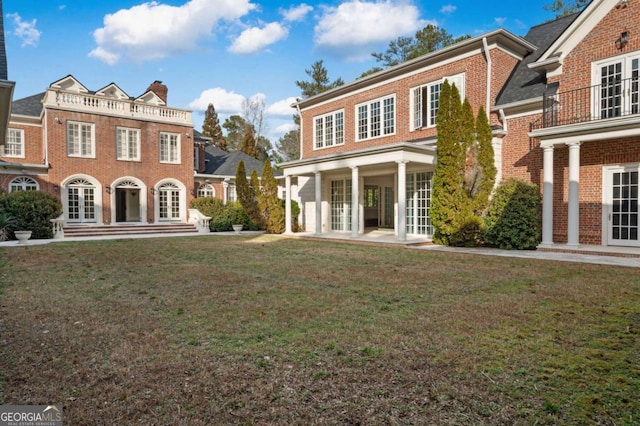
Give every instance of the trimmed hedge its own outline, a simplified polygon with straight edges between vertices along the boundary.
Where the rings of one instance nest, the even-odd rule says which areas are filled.
[[[526,250],[535,249],[541,241],[541,197],[537,185],[513,178],[505,181],[497,188],[492,200],[487,214],[485,218],[485,244],[503,249],[511,249]]]
[[[56,218],[62,214],[62,205],[59,199],[48,193],[40,191],[14,191],[8,194],[2,194],[0,197],[0,211],[14,218],[15,224],[10,228],[13,230],[28,230],[32,231],[31,239],[44,239],[53,238],[53,230],[50,220]]]
[[[245,230],[256,230],[258,229],[251,221],[244,211],[240,202],[229,202],[225,205],[222,200],[211,197],[200,197],[191,201],[190,207],[197,209],[204,215],[211,217],[210,224],[210,231],[215,232],[233,231],[232,224],[243,224]]]

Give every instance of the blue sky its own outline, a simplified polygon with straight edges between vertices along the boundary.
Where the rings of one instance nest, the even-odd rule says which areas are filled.
[[[295,80],[308,80],[305,70],[322,58],[332,80],[340,77],[348,83],[376,64],[370,53],[384,51],[390,41],[400,36],[412,35],[428,23],[436,24],[455,36],[466,34],[474,36],[502,27],[517,35],[524,35],[531,27],[554,17],[542,7],[553,0],[509,1],[500,4],[470,0],[443,0],[423,1],[401,0],[333,0],[304,2],[247,0],[120,0],[98,1],[76,0],[3,0],[5,35],[10,80],[16,82],[14,100],[44,91],[52,82],[71,74],[92,91],[114,82],[130,96],[140,96],[154,80],[162,80],[169,88],[168,106],[192,110],[195,129],[201,129],[205,108],[212,102],[221,118],[240,112],[243,99],[261,97],[267,106],[267,136],[275,143],[292,125],[290,104],[300,93]]]

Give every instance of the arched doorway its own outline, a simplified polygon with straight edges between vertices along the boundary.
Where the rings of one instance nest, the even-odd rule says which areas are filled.
[[[159,186],[158,190],[159,210],[159,221],[179,221],[181,218],[181,189],[174,183],[168,182]]]
[[[115,187],[115,194],[114,198],[115,204],[115,221],[119,223],[124,222],[141,222],[143,209],[142,206],[141,187],[138,183],[132,180],[122,180]]]

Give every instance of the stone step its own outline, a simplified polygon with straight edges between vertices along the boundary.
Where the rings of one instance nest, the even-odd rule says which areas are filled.
[[[125,235],[171,234],[186,233],[197,233],[198,231],[193,224],[177,223],[172,224],[136,225],[104,225],[88,226],[80,225],[76,226],[72,225],[68,225],[64,227],[64,232],[65,238],[78,237],[97,237],[102,236]]]

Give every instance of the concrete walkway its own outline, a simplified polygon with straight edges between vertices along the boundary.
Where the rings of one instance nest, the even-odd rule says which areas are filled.
[[[413,250],[425,250],[493,256],[573,262],[627,267],[640,268],[640,257],[620,257],[626,254],[640,254],[640,250],[613,247],[587,246],[568,252],[559,246],[560,251],[534,250],[504,250],[489,248],[470,248],[450,247],[428,244],[420,244],[426,241],[415,240],[407,241],[403,243],[388,235],[373,234],[369,237],[365,235],[356,239],[351,239],[341,234],[334,233],[320,236],[310,233],[300,233],[293,235],[282,235],[281,238],[297,238],[318,240],[337,241],[348,243],[361,243],[375,245],[401,245]],[[103,236],[92,238],[86,237],[40,240],[28,240],[26,244],[21,245],[16,241],[10,241],[0,242],[0,248],[12,247],[16,248],[62,242],[125,239],[183,237],[208,237],[241,235],[242,236],[256,236],[265,233],[260,231],[243,231],[239,234],[234,232],[196,233],[172,234],[121,235]],[[607,250],[612,255],[606,255]]]

